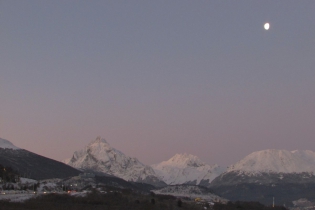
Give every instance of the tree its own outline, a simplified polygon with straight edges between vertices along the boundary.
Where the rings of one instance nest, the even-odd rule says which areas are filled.
[[[181,199],[178,199],[177,204],[178,207],[182,207],[182,203]]]

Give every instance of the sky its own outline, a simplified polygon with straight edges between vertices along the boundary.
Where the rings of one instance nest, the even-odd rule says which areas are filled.
[[[110,0],[106,1],[60,0],[0,0],[0,138],[6,139],[19,147],[56,160],[62,160],[72,156],[74,151],[81,149],[98,136],[106,139],[113,147],[146,164],[158,163],[168,159],[177,153],[186,153],[195,155],[208,164],[230,165],[255,151],[267,149],[315,150],[315,96],[315,1],[276,1],[188,0],[156,1],[138,0],[130,1]],[[263,24],[270,22],[270,30],[264,30]]]

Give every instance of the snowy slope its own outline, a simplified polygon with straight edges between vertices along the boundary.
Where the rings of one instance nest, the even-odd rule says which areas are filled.
[[[177,154],[169,159],[158,164],[152,165],[152,167],[158,176],[165,182],[172,185],[179,184],[194,184],[198,185],[205,181],[204,184],[208,184],[215,178],[225,171],[217,165],[210,166],[201,161],[198,157],[188,154]]]
[[[17,147],[10,142],[10,141],[0,138],[0,148],[7,149],[11,149],[16,150],[21,149]]]
[[[165,183],[158,179],[153,169],[149,166],[143,164],[135,158],[131,158],[127,156],[123,153],[116,149],[111,147],[105,139],[101,139],[101,137],[98,137],[87,146],[83,149],[75,152],[72,157],[63,161],[65,163],[71,166],[79,169],[90,170],[101,172],[119,177],[127,181],[142,182],[159,185],[160,184],[165,185]]]
[[[227,202],[228,200],[218,196],[212,193],[208,188],[199,186],[183,185],[175,185],[173,186],[167,186],[161,189],[155,190],[151,190],[156,194],[171,195],[177,197],[184,197],[192,199],[199,198],[200,198],[206,201],[216,202],[220,201],[223,202]]]
[[[308,150],[303,150],[305,151],[299,150],[295,150],[291,152],[296,156],[297,156],[311,164],[314,164],[315,166],[315,152]]]
[[[235,171],[239,171],[246,172],[252,174],[264,172],[283,173],[297,173],[308,172],[312,173],[315,172],[315,156],[314,152],[308,151],[293,151],[269,149],[270,150],[265,150],[254,152],[244,158],[235,164],[229,167],[228,172]]]

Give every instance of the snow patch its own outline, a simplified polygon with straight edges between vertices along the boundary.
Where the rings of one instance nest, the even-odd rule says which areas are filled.
[[[212,193],[207,190],[207,188],[202,188],[198,186],[182,185],[176,185],[174,186],[168,186],[158,190],[151,190],[156,194],[171,195],[177,197],[184,197],[192,199],[199,198],[209,202],[215,202],[222,201],[220,202],[225,202],[229,201]]]
[[[20,183],[23,184],[35,184],[39,181],[32,179],[22,177],[20,177]]]
[[[21,149],[17,147],[10,142],[10,141],[0,138],[0,148],[7,149],[11,149],[16,150]]]

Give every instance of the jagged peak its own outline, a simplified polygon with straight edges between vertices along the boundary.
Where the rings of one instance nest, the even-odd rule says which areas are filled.
[[[101,145],[111,148],[110,144],[103,138],[100,137],[102,136],[98,136],[95,140],[93,140],[89,143],[88,147],[97,145],[99,146]]]
[[[9,141],[4,139],[0,138],[0,148],[7,149],[15,149],[13,150],[21,149],[17,147]]]
[[[166,184],[157,178],[154,171],[150,166],[143,165],[137,158],[132,158],[128,156],[116,149],[110,146],[107,141],[99,136],[94,140],[90,142],[88,146],[81,150],[75,151],[73,157],[64,161],[66,163],[76,168],[85,169],[101,172],[116,176],[124,179],[128,181],[139,181],[150,182],[150,180],[157,181],[156,185],[159,183]]]

